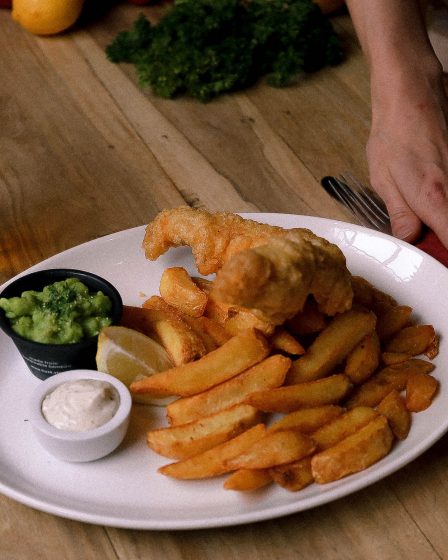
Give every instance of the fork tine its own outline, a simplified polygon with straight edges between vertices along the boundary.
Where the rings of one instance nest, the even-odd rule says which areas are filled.
[[[322,184],[329,194],[338,200],[354,214],[362,224],[368,227],[372,226],[370,219],[362,212],[360,211],[359,204],[355,201],[349,188],[335,177],[328,176],[322,180]]]
[[[350,187],[343,182],[339,182],[342,187],[342,188],[346,189],[347,196],[351,197],[352,208],[354,206],[357,210],[364,218],[369,224],[379,230],[382,230],[387,227],[388,223],[384,219],[379,217],[369,204],[357,191],[353,191]]]
[[[353,181],[347,180],[346,176],[341,176],[340,181],[341,188],[344,188],[349,191],[355,200],[354,204],[357,204],[359,211],[363,213],[368,221],[376,228],[382,231],[390,231],[390,221],[384,203],[382,203],[384,209],[380,207],[375,197],[378,199],[378,195],[365,187],[358,181],[352,177]]]
[[[340,177],[339,178],[328,176],[322,179],[321,183],[330,195],[332,195],[350,210],[357,217],[361,224],[365,225],[386,233],[391,233],[390,222],[387,213],[379,212],[376,205],[372,203],[368,190],[358,190],[353,184],[351,185]]]
[[[362,183],[354,176],[350,173],[346,173],[345,175],[341,175],[341,177],[352,189],[356,189],[368,199],[374,206],[378,211],[379,215],[383,216],[385,220],[389,221],[389,216],[386,205],[381,197],[373,190]]]

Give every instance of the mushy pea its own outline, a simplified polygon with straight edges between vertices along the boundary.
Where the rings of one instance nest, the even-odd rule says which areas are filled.
[[[102,328],[111,324],[111,314],[112,304],[111,299],[100,291],[90,292],[87,286],[76,278],[68,278],[47,286],[40,292],[29,290],[22,293],[20,297],[0,298],[0,308],[4,310],[6,316],[10,321],[12,329],[19,335],[27,339],[37,342],[51,344],[57,344],[76,343],[83,339],[97,335]]]

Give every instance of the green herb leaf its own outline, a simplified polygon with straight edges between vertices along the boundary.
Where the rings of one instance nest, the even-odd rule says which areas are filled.
[[[120,32],[106,50],[107,56],[113,62],[129,62],[135,65],[141,86],[150,86],[156,95],[169,98],[182,94],[186,94],[205,102],[220,94],[246,88],[265,75],[269,84],[278,87],[290,84],[303,74],[316,71],[327,65],[339,63],[344,58],[340,42],[329,21],[312,0],[178,0],[157,26],[152,26],[143,15],[139,17],[130,31]]]

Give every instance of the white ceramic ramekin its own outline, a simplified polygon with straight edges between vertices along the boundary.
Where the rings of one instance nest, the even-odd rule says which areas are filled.
[[[124,439],[129,423],[132,400],[128,389],[123,383],[111,375],[92,370],[85,370],[81,369],[61,372],[41,382],[32,395],[30,406],[30,420],[35,434],[41,445],[51,454],[61,460],[71,462],[84,462],[96,460],[107,455],[117,448]],[[80,380],[82,379],[91,379],[105,381],[111,384],[117,392],[119,397],[119,404],[117,412],[110,420],[101,426],[90,430],[79,432],[68,431],[57,428],[48,423],[42,413],[42,402],[46,395],[55,390],[58,385],[68,381]]]

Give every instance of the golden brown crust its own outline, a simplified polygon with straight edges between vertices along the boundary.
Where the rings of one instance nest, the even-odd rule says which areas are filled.
[[[330,316],[347,310],[351,307],[352,299],[351,278],[345,264],[345,258],[336,246],[322,240],[305,238],[293,232],[286,238],[276,238],[261,246],[243,251],[232,257],[217,274],[212,293],[215,299],[261,311],[265,317],[276,324],[280,324],[303,309],[305,302],[309,295],[313,296],[322,311]]]
[[[170,248],[185,245],[191,246],[198,270],[203,274],[218,273],[213,288],[214,297],[224,302],[250,308],[277,325],[302,309],[308,296],[313,295],[321,309],[329,316],[350,309],[352,301],[351,277],[346,267],[345,257],[337,246],[317,236],[307,229],[295,228],[289,230],[245,219],[235,214],[222,212],[213,214],[203,210],[195,210],[188,207],[181,207],[161,212],[147,227],[143,244],[147,258],[154,260]]]
[[[273,237],[284,237],[286,230],[280,227],[261,223],[243,218],[236,214],[224,212],[212,213],[202,209],[193,209],[186,206],[164,210],[147,226],[143,244],[145,255],[149,260],[155,260],[172,247],[191,246],[198,270],[202,274],[207,275],[218,271],[231,256],[243,250],[263,244]],[[295,229],[307,238],[315,235],[307,229]]]

